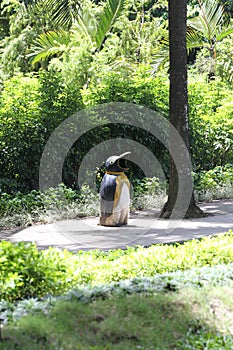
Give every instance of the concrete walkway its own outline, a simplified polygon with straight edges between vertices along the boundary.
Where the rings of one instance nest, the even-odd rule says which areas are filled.
[[[14,242],[25,241],[35,242],[39,249],[45,249],[51,246],[74,251],[81,249],[84,250],[95,249],[106,250],[120,248],[126,248],[127,246],[138,245],[148,246],[152,244],[159,243],[179,242],[204,236],[212,235],[233,229],[233,200],[224,200],[220,201],[214,201],[210,203],[199,203],[200,207],[206,212],[213,215],[201,219],[181,220],[168,220],[158,219],[159,211],[144,211],[130,215],[129,225],[119,228],[98,226],[98,218],[90,218],[62,221],[51,224],[32,226],[14,234],[9,239]]]

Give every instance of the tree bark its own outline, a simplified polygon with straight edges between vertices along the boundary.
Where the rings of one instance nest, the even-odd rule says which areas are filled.
[[[179,180],[183,178],[184,181],[192,185],[192,178],[189,155],[189,137],[188,114],[188,100],[187,77],[187,54],[186,41],[187,19],[187,0],[169,0],[169,41],[170,75],[170,97],[169,101],[170,115],[170,122],[176,129],[183,140],[184,146],[183,148],[177,149],[182,165],[179,169],[170,155],[169,184],[168,200],[162,212],[161,216],[164,218],[170,218],[176,202],[179,188]],[[204,215],[200,208],[196,205],[192,187],[190,190],[190,185],[188,185],[187,191],[192,191],[191,201],[187,208],[182,208],[182,201],[179,202],[180,208],[176,213],[177,218],[199,217]],[[170,147],[174,149],[177,146],[173,140],[172,133],[170,133]],[[182,193],[182,197],[186,195],[186,193]],[[184,212],[186,213],[184,217]]]

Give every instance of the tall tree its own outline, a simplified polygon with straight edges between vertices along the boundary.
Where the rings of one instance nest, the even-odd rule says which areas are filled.
[[[176,144],[171,131],[170,138],[171,149],[175,149],[180,159],[178,167],[174,160],[170,155],[169,188],[168,200],[162,213],[162,217],[168,218],[172,215],[177,199],[179,189],[180,181],[182,181],[182,189],[181,198],[186,196],[189,191],[192,191],[191,201],[186,209],[185,201],[179,200],[179,204],[175,214],[176,218],[190,217],[203,216],[203,213],[195,203],[192,186],[192,177],[189,154],[188,106],[187,73],[187,52],[186,41],[187,19],[187,0],[169,0],[169,48],[170,70],[170,99],[169,103],[170,111],[170,122],[175,128],[183,140],[183,148]]]

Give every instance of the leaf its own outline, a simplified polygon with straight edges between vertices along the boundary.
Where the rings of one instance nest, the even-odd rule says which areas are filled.
[[[50,17],[53,22],[57,25],[62,27],[66,27],[70,28],[74,21],[77,17],[78,10],[80,7],[80,1],[70,0],[33,0],[32,3],[27,5],[30,10],[30,6],[36,8],[37,8],[39,12],[42,8],[46,10],[46,12],[50,14]]]
[[[229,35],[233,33],[233,28],[231,27],[232,28],[228,28],[224,30],[222,30],[216,38],[217,41],[220,41]]]
[[[96,39],[95,41],[96,33],[96,28],[97,22],[96,24],[96,19],[93,15],[90,8],[86,8],[84,7],[79,11],[77,19],[73,26],[71,31],[74,36],[78,33],[82,38],[87,40],[91,46],[92,48],[96,48]]]
[[[31,63],[34,65],[36,63],[43,61],[56,54],[60,54],[66,51],[70,43],[70,33],[66,31],[62,30],[58,31],[51,31],[41,34],[37,39],[34,46],[31,48],[31,52],[28,56],[30,57],[34,57]]]
[[[200,12],[198,16],[193,18],[188,21],[188,25],[197,31],[202,33],[208,40],[212,40],[214,35],[215,35],[224,24],[225,18],[225,14],[223,5],[218,2],[220,1],[214,0],[205,0],[202,2],[198,0],[200,9]]]
[[[191,28],[187,28],[187,49],[189,53],[192,49],[200,47],[204,47],[206,44],[206,43],[203,39],[202,35],[197,31]]]
[[[124,9],[125,9],[126,1],[124,0],[108,0],[99,18],[97,26],[96,39],[97,47],[99,48],[102,46],[107,34],[110,32],[113,26],[117,20],[122,14]]]

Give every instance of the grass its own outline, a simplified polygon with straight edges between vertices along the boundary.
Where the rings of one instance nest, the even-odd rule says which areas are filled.
[[[196,290],[197,289],[184,288],[177,292],[145,294],[116,295],[104,300],[99,298],[87,304],[80,303],[75,299],[68,301],[58,301],[49,313],[45,312],[21,318],[18,322],[12,325],[8,325],[3,328],[3,340],[0,344],[0,350],[10,350],[14,349],[27,350],[41,349],[48,350],[84,350],[88,349],[92,350],[117,349],[123,350],[134,349],[154,350],[183,349],[223,349],[230,350],[233,346],[233,306],[231,302],[233,295],[232,287],[221,287],[213,288],[209,287]]]

